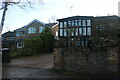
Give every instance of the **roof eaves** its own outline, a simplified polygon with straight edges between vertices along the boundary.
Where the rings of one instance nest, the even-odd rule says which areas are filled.
[[[30,25],[36,21],[37,22],[43,25],[46,25],[44,23],[36,19],[34,19],[34,20],[27,24],[25,27],[26,28]]]

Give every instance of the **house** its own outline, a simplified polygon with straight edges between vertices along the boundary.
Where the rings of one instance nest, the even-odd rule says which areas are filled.
[[[16,33],[16,46],[17,50],[19,50],[24,47],[24,42],[23,44],[24,39],[29,38],[35,37],[39,36],[41,32],[45,29],[46,25],[42,22],[36,19],[34,19],[34,20],[30,22],[30,23],[23,27],[16,30],[15,29]]]
[[[20,52],[20,49],[24,47],[24,41],[23,43],[24,39],[35,37],[38,37],[43,31],[45,28],[46,27],[48,27],[52,29],[52,28],[55,24],[56,26],[56,23],[48,23],[46,24],[36,19],[35,19],[29,23],[21,28],[20,28],[16,30],[15,29],[16,35],[16,46],[17,52],[19,50]],[[52,30],[52,31],[53,31],[54,30]]]
[[[59,31],[58,36],[59,34],[60,39],[65,39],[65,40],[67,44],[64,45],[68,47],[72,44],[69,44],[68,41],[71,37],[71,40],[69,41],[76,39],[74,38],[78,38],[76,45],[77,46],[86,46],[88,42],[88,40],[87,42],[88,38],[92,35],[92,30],[91,30],[93,18],[92,16],[73,16],[75,17],[71,17],[60,19],[58,19],[59,25]]]
[[[11,52],[15,52],[15,39],[16,41],[15,32],[14,31],[10,32],[12,31],[9,31],[3,34],[2,35],[2,48],[6,48],[10,49]]]
[[[58,32],[59,42],[58,40],[59,46],[60,47],[55,49],[54,60],[54,66],[57,68],[64,69],[70,71],[89,72],[94,73],[101,72],[99,73],[105,72],[118,73],[120,70],[118,64],[119,66],[119,60],[118,48],[119,46],[117,41],[118,37],[120,34],[119,32],[120,28],[120,17],[114,15],[112,16],[101,16],[97,17],[89,16],[74,16],[60,19],[56,20],[60,23],[58,25],[59,27]],[[106,50],[102,50],[98,52],[93,52],[91,48],[92,47],[97,44],[90,45],[91,43],[90,39],[94,37],[94,38],[98,38],[103,39],[106,41],[107,44],[108,40],[106,39],[109,39],[111,45],[107,45],[106,48]],[[98,49],[99,48],[92,48],[94,49]],[[114,41],[115,39],[116,41],[116,42]],[[112,42],[113,44],[111,44]]]

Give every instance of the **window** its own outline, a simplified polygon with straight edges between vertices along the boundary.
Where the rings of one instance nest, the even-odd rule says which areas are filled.
[[[63,36],[63,29],[60,29],[60,36]]]
[[[21,33],[22,36],[25,36],[25,32],[23,30]]]
[[[78,28],[76,28],[75,35],[78,36]]]
[[[86,47],[88,45],[88,41],[86,39],[85,43]]]
[[[71,21],[68,21],[68,27],[72,26],[71,25]]]
[[[82,28],[79,28],[79,34],[82,35]]]
[[[39,33],[44,32],[42,31],[46,28],[44,27],[39,27]]]
[[[79,26],[78,21],[79,20],[75,20],[75,26]]]
[[[20,32],[16,32],[16,36],[20,36]]]
[[[10,40],[15,40],[15,37],[10,37]]]
[[[83,30],[83,35],[86,35],[86,27],[84,27]]]
[[[74,20],[72,20],[72,26],[74,26]]]
[[[63,28],[63,22],[60,22],[60,28]]]
[[[67,25],[67,22],[64,22],[64,26],[66,29]]]
[[[84,40],[82,40],[81,45],[84,46]]]
[[[29,34],[34,33],[36,33],[36,27],[31,27],[33,28],[29,28],[28,31]]]
[[[81,21],[80,19],[79,22],[79,26],[82,26]]]
[[[17,44],[17,48],[23,48],[23,42],[18,42]]]
[[[77,46],[80,46],[80,40],[77,41]]]
[[[71,28],[70,31],[72,36],[74,36],[75,29],[73,28]]]
[[[91,27],[87,27],[87,35],[91,35]]]
[[[91,26],[91,20],[87,20],[87,26]]]
[[[64,36],[67,36],[67,31],[68,30],[64,29]]]
[[[86,26],[86,20],[82,20],[82,26]]]

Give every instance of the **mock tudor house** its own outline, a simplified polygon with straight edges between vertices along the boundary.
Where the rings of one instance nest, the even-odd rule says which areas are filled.
[[[79,46],[77,47],[83,46],[87,46],[88,42],[88,38],[92,35],[92,28],[91,30],[92,26],[93,17],[91,16],[73,16],[75,17],[71,17],[60,19],[58,19],[59,25],[59,34],[58,34],[61,40],[62,39],[63,39],[67,42],[63,45],[67,47],[69,47],[73,45],[68,43],[70,43],[70,41],[76,40],[76,42],[74,46]]]
[[[74,16],[60,19],[56,20],[59,22],[59,27],[58,31],[59,41],[58,40],[59,45],[60,46],[55,49],[54,60],[54,66],[57,68],[65,69],[69,71],[70,70],[84,72],[98,73],[101,72],[111,72],[116,73],[120,71],[119,66],[119,61],[118,46],[119,48],[118,42],[116,42],[112,39],[118,39],[120,34],[119,29],[120,31],[120,17],[114,15],[112,16],[101,16],[97,17],[89,16]],[[90,47],[94,46],[94,44],[92,45],[90,45],[91,43],[90,39],[94,37],[95,38],[99,37],[99,38],[104,40],[110,43],[106,46],[107,50],[106,51],[96,52],[92,52]],[[109,40],[106,39],[110,38],[109,39]],[[109,42],[110,40],[111,42],[111,43]],[[113,43],[115,44],[110,44]],[[82,52],[81,50],[82,48]]]
[[[120,24],[120,18],[117,16],[102,16],[98,17],[88,16],[75,16],[66,18],[60,19],[58,19],[59,25],[59,31],[58,35],[60,39],[64,39],[65,40],[67,44],[64,45],[67,47],[69,47],[70,43],[68,46],[69,38],[71,38],[71,40],[77,39],[76,43],[77,42],[75,45],[79,47],[80,46],[87,46],[88,44],[88,38],[92,36],[97,37],[97,36],[102,37],[112,36],[113,37],[118,37],[119,33],[118,28],[119,30]]]

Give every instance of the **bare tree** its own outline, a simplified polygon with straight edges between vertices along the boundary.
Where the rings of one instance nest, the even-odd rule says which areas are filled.
[[[2,30],[4,25],[5,17],[6,16],[6,13],[8,9],[8,6],[15,5],[21,8],[21,9],[24,9],[25,7],[30,7],[30,8],[33,8],[32,0],[0,0],[0,10],[3,10],[2,19],[1,19],[1,23],[0,23],[0,59],[1,59],[2,49],[1,48],[3,47],[1,46],[2,37],[1,37]],[[35,0],[34,2],[36,2],[37,1],[38,3],[41,3],[43,5],[43,3],[42,0]],[[0,70],[1,70],[1,64],[3,63],[1,62],[2,60],[0,60]],[[0,74],[0,79],[2,74]],[[28,4],[26,5],[26,4]],[[0,72],[0,73],[2,73]]]
[[[48,23],[55,23],[56,21],[56,16],[52,16],[48,21],[50,22]]]
[[[15,5],[21,8],[21,9],[25,9],[23,8],[28,7],[33,8],[32,0],[2,0],[0,3],[1,3],[0,7],[1,5],[0,10],[4,9],[3,10],[2,18],[1,22],[0,27],[0,34],[1,34],[4,24],[6,12],[8,8],[8,6]],[[42,0],[39,0],[37,1],[43,4]],[[26,4],[27,2],[28,6]]]

